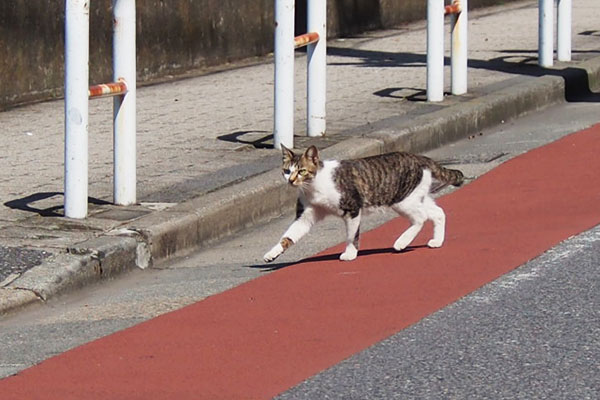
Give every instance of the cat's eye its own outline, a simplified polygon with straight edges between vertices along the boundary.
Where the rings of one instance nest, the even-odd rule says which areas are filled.
[[[283,169],[283,173],[287,175],[289,175],[291,172],[291,170],[286,168],[287,169]]]
[[[309,172],[305,169],[301,169],[300,168],[299,173],[302,176],[306,176],[308,173]]]

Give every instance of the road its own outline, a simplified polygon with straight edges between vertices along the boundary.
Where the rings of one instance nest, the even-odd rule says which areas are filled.
[[[600,199],[597,150],[600,146],[600,128],[571,136],[522,156],[527,151],[600,122],[598,102],[566,103],[429,153],[432,157],[452,163],[477,180],[439,200],[448,213],[447,242],[439,251],[418,247],[399,255],[388,250],[404,223],[387,212],[370,216],[357,262],[340,264],[336,259],[343,236],[343,223],[328,220],[273,265],[262,265],[260,258],[290,222],[292,216],[284,216],[207,249],[188,255],[151,271],[137,271],[115,281],[81,291],[0,321],[1,376],[18,375],[0,381],[3,398],[268,398],[278,394],[283,398],[599,398],[600,383],[597,359],[600,354],[598,267],[600,263]],[[26,368],[59,354],[34,368]]]

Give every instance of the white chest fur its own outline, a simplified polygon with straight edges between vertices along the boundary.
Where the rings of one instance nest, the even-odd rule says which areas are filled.
[[[323,166],[318,172],[310,187],[304,190],[303,194],[308,202],[314,206],[320,207],[332,212],[337,213],[340,204],[341,194],[335,186],[333,179],[333,173],[340,163],[335,160],[328,160],[323,162]]]

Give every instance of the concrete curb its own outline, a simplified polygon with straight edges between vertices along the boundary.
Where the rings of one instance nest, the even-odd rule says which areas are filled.
[[[59,254],[48,259],[41,265],[33,268],[0,290],[0,315],[105,278],[136,266],[143,268],[155,262],[189,251],[292,209],[295,204],[296,193],[281,182],[280,171],[276,169],[258,175],[241,182],[184,202],[168,209],[151,213],[136,220],[124,229],[72,246],[66,254]],[[326,158],[354,158],[399,150],[421,152],[467,137],[481,130],[591,91],[600,88],[600,56],[557,71],[561,76],[549,75],[525,80],[514,85],[434,112],[403,120],[391,128],[380,129],[361,137],[353,137],[322,150]]]
[[[55,255],[45,260],[42,264],[27,271],[3,289],[7,290],[28,291],[34,294],[39,299],[45,301],[51,297],[75,288],[79,288],[104,278],[111,277],[132,266],[136,265],[137,253],[137,243],[135,239],[119,236],[103,236],[81,243],[69,249],[68,253]],[[4,304],[0,301],[0,313],[5,313]]]

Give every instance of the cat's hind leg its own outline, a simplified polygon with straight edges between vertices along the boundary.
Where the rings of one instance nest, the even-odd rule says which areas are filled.
[[[441,247],[444,241],[445,235],[445,214],[442,208],[441,208],[436,204],[434,199],[430,195],[426,195],[423,200],[423,204],[427,213],[428,218],[433,222],[433,238],[427,243],[428,247],[433,248],[437,248]]]
[[[357,215],[353,217],[349,214],[345,215],[344,219],[346,227],[346,248],[344,252],[340,255],[340,260],[345,261],[352,261],[357,257],[359,241],[361,213],[360,214],[360,210]]]
[[[424,204],[425,199],[428,195],[432,182],[431,173],[428,169],[424,169],[421,181],[413,191],[406,198],[399,202],[392,205],[392,209],[398,213],[408,218],[412,225],[394,242],[394,250],[400,251],[406,248],[415,238],[422,228],[424,223],[428,218],[427,210]]]
[[[411,223],[410,227],[398,237],[393,246],[396,251],[400,251],[406,248],[415,238],[422,228],[424,223],[427,219],[427,215],[425,211],[421,206],[408,207],[399,207],[397,204],[392,207],[398,213],[407,217]]]

